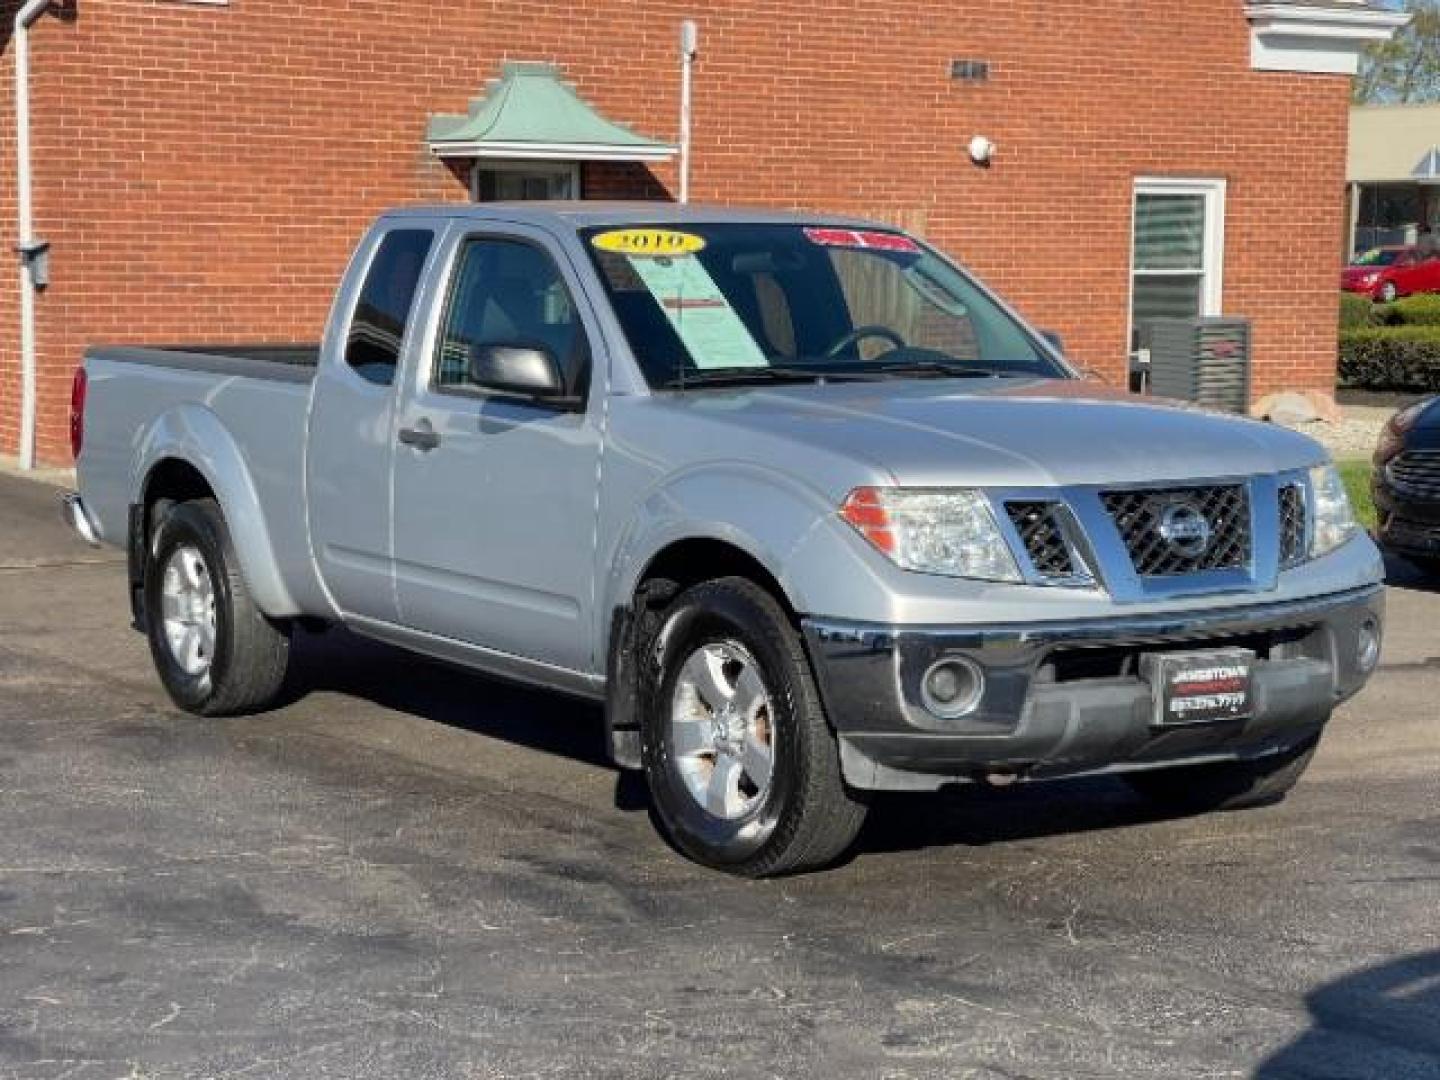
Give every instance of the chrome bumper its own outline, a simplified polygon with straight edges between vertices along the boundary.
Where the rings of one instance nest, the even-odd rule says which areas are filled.
[[[75,533],[89,545],[99,547],[102,543],[99,530],[84,504],[82,497],[76,492],[66,492],[61,496],[62,517]]]
[[[846,779],[854,787],[872,790],[925,790],[993,773],[1036,778],[1162,767],[1180,762],[1256,757],[1282,750],[1318,732],[1335,706],[1360,690],[1374,670],[1360,659],[1362,632],[1383,629],[1384,590],[1377,586],[1320,598],[1207,612],[1056,623],[970,627],[890,627],[822,619],[805,619],[804,630],[829,715],[840,737]],[[1151,689],[1139,676],[1139,656],[1145,652],[1230,646],[1253,648],[1258,655],[1253,674],[1254,715],[1248,720],[1187,729],[1154,728]],[[984,674],[984,687],[975,709],[959,719],[944,719],[925,708],[921,687],[926,671],[943,658],[963,658]]]

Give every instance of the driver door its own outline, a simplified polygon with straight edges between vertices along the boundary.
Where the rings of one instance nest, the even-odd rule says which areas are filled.
[[[569,391],[585,402],[590,380],[590,341],[599,339],[577,305],[573,268],[545,233],[523,227],[486,223],[483,233],[457,230],[448,239],[449,281],[438,327],[401,405],[394,470],[396,584],[401,623],[406,627],[487,650],[577,672],[594,672],[590,630],[594,599],[596,492],[601,430],[587,409],[499,391],[472,382],[468,359],[477,344],[544,348],[560,363]]]

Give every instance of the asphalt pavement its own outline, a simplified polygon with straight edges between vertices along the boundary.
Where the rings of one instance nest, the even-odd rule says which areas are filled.
[[[653,833],[643,788],[604,764],[598,711],[410,657],[341,632],[301,636],[287,705],[265,717],[201,722],[172,708],[152,674],[144,640],[128,628],[120,553],[87,549],[60,526],[53,489],[0,476],[0,1078],[275,1077],[316,1078],[940,1078],[1101,1077],[1440,1078],[1440,595],[1399,574],[1384,667],[1370,690],[1338,715],[1310,774],[1282,806],[1193,819],[1156,819],[1117,782],[1097,780],[882,801],[850,860],[826,873],[760,884],[729,880],[681,861]]]

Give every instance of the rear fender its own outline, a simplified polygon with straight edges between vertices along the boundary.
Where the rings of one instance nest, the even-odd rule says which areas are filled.
[[[154,421],[137,444],[131,475],[131,505],[143,503],[152,472],[161,462],[175,458],[191,466],[206,479],[226,518],[241,574],[258,607],[269,617],[295,616],[301,613],[283,580],[263,508],[253,478],[236,441],[213,412],[195,403],[184,403],[164,413]]]

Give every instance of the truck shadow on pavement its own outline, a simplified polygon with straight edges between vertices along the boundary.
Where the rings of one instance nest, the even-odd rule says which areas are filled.
[[[1255,1080],[1299,1080],[1303,1078],[1342,1078],[1349,1080],[1398,1080],[1440,1077],[1440,950],[1420,953],[1349,975],[1321,987],[1307,996],[1306,1002],[1313,1019],[1313,1027],[1261,1064],[1254,1075]]]
[[[334,628],[323,633],[296,632],[292,645],[294,660],[280,706],[295,704],[317,693],[330,693],[367,700],[384,708],[590,766],[611,769],[604,741],[603,715],[600,706],[520,686],[426,658]],[[958,785],[935,794],[878,796],[870,820],[847,859],[868,852],[895,852],[954,846],[983,846],[1029,838],[1137,826],[1162,818],[1117,780],[1094,778],[994,790],[974,785]],[[642,775],[616,771],[614,806],[625,813],[649,810],[649,797]]]
[[[1169,818],[1133,794],[1122,782],[1105,776],[1028,784],[997,790],[974,784],[957,784],[932,794],[885,794],[875,798],[870,816],[852,854],[913,851],[937,847],[982,847],[1058,835],[1072,835],[1146,825]]]
[[[321,634],[298,631],[292,641],[293,660],[280,705],[292,705],[315,693],[332,692],[367,700],[388,709],[591,765],[609,767],[604,742],[603,716],[598,706],[494,679],[333,628]]]

